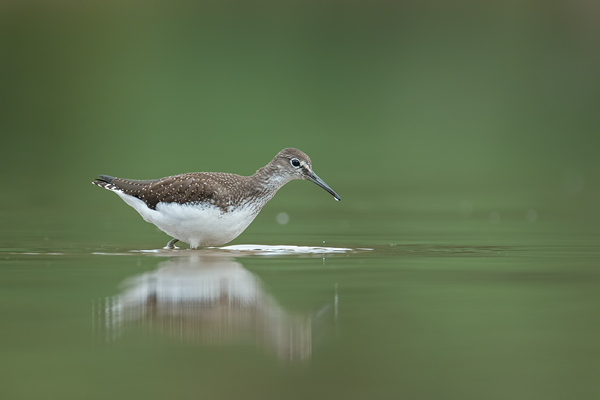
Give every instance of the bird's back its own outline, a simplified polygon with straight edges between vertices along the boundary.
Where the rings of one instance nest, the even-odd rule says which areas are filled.
[[[188,173],[151,180],[136,180],[119,178],[102,175],[93,183],[99,186],[111,190],[119,191],[142,200],[150,209],[155,210],[158,203],[176,203],[180,204],[199,203],[208,203],[224,210],[231,205],[239,201],[246,188],[249,177],[226,173],[211,173],[202,172],[198,173]]]

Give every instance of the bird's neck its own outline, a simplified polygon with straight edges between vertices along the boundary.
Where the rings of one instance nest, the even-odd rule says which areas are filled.
[[[278,189],[279,189],[291,180],[288,176],[281,171],[279,166],[270,163],[265,166],[261,168],[250,178],[260,185],[263,190],[271,192],[273,196]]]

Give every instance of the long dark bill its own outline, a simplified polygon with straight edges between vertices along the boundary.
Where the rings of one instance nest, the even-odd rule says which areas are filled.
[[[335,199],[336,201],[340,201],[341,199],[338,194],[325,183],[322,179],[317,176],[314,172],[307,170],[306,173],[308,179],[322,188],[332,195]]]

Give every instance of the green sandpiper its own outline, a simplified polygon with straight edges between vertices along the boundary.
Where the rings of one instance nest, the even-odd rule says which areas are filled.
[[[338,194],[313,172],[310,158],[299,149],[287,148],[278,153],[269,163],[250,176],[243,176],[227,173],[198,172],[181,174],[153,180],[139,180],[125,179],[102,175],[92,183],[116,193],[148,222],[152,223],[173,238],[165,248],[174,250],[176,242],[181,241],[189,244],[192,249],[201,246],[217,246],[230,242],[242,233],[255,218],[263,207],[286,182],[297,179],[310,180],[331,194],[337,201],[341,200]]]

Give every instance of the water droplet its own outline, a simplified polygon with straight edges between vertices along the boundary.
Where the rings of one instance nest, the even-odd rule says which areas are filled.
[[[471,215],[473,211],[474,208],[472,203],[468,200],[464,200],[459,203],[459,211],[462,216],[467,217]]]
[[[277,223],[284,225],[288,223],[290,219],[288,214],[284,212],[281,212],[277,214],[276,219]]]
[[[526,220],[530,222],[535,222],[538,218],[538,213],[534,210],[528,210],[526,213]]]
[[[499,213],[494,211],[495,212],[490,213],[489,218],[491,223],[496,223],[500,222],[501,218],[500,214]]]

